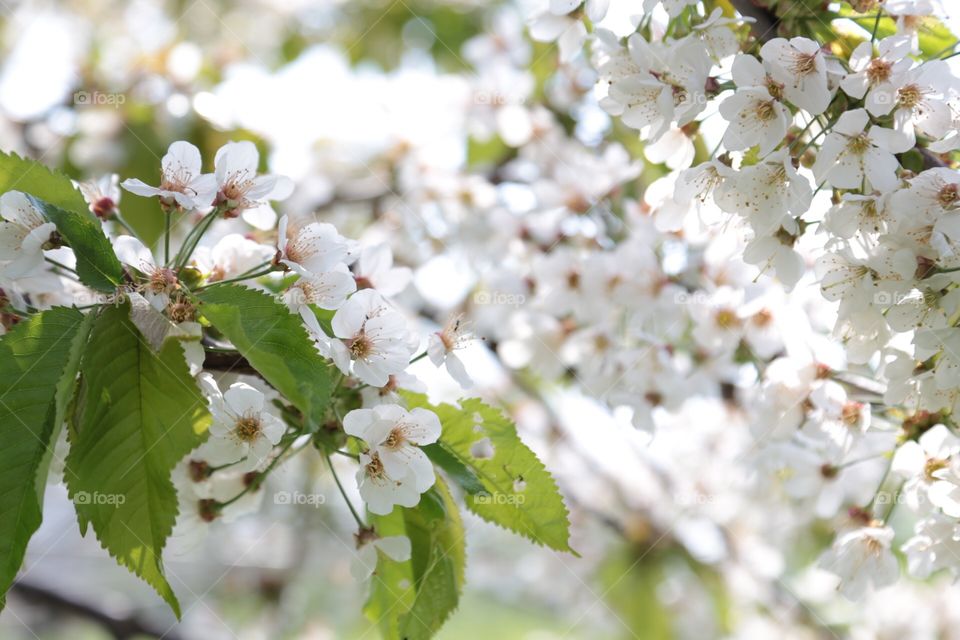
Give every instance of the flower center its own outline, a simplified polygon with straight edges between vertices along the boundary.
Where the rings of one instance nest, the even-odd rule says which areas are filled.
[[[180,323],[192,321],[195,319],[195,309],[189,302],[182,300],[170,304],[167,309],[168,314],[171,320],[176,323]]]
[[[366,358],[374,352],[373,341],[362,332],[348,343],[348,349],[352,358],[356,360],[361,360]]]
[[[880,556],[882,553],[884,548],[881,542],[872,537],[868,537],[865,542],[865,544],[869,553],[875,556]]]
[[[860,155],[864,154],[869,149],[871,145],[870,139],[865,132],[864,132],[850,138],[847,147],[849,151],[855,154]]]
[[[937,458],[930,458],[926,460],[924,467],[924,475],[927,481],[931,482],[935,480],[934,474],[938,471],[947,467],[948,463],[946,460]]]
[[[943,186],[937,194],[937,199],[940,205],[944,208],[948,208],[956,204],[960,198],[960,185],[954,183]]]
[[[866,75],[870,83],[875,85],[888,80],[891,75],[892,67],[892,63],[881,59],[873,59],[869,64],[866,70]]]
[[[378,480],[382,481],[387,479],[387,476],[378,454],[372,453],[370,461],[366,464],[365,472],[368,477],[374,480]]]
[[[897,103],[899,107],[910,109],[914,108],[922,100],[922,92],[916,84],[911,84],[899,89],[897,95]]]
[[[242,442],[251,442],[256,440],[262,430],[262,425],[258,416],[252,415],[245,415],[237,421],[233,428],[234,435]]]
[[[737,327],[739,324],[739,319],[736,314],[732,309],[724,308],[718,310],[715,315],[715,321],[718,327],[725,329],[729,329]]]
[[[765,308],[764,308],[754,314],[751,318],[751,322],[756,326],[761,327],[765,327],[770,325],[773,319],[773,315],[771,311]]]
[[[148,289],[154,293],[163,293],[174,289],[177,283],[177,278],[173,270],[166,268],[159,267],[152,270],[149,274]]]
[[[391,450],[396,450],[402,448],[407,441],[405,430],[403,425],[396,425],[390,432],[387,437],[383,442],[383,446]]]
[[[854,427],[858,425],[860,420],[860,414],[862,405],[858,402],[848,402],[843,405],[841,412],[841,418],[844,424],[850,427]]]
[[[766,88],[768,92],[774,99],[779,100],[783,100],[783,84],[775,81],[771,77],[767,76],[766,81]]]
[[[762,122],[767,122],[775,119],[777,115],[776,113],[774,100],[760,102],[757,106],[755,112],[758,120]]]
[[[164,173],[161,180],[160,189],[167,191],[196,195],[196,191],[190,188],[189,184],[193,177],[192,173],[181,166],[176,168],[170,173]]]
[[[774,234],[774,237],[778,239],[783,246],[791,247],[795,244],[796,236],[795,236],[782,227]]]
[[[808,54],[798,53],[795,57],[790,71],[799,76],[807,75],[816,71],[816,53]]]

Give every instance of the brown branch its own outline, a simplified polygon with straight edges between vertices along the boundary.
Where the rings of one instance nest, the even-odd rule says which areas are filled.
[[[203,367],[207,369],[232,373],[254,375],[262,378],[260,373],[251,365],[247,359],[238,353],[227,353],[211,351],[206,351]]]
[[[731,4],[743,16],[753,18],[754,22],[750,26],[754,38],[761,44],[777,36],[777,30],[780,20],[774,11],[766,6],[762,0],[731,0]]]
[[[179,640],[180,636],[171,629],[155,625],[134,615],[118,616],[106,612],[86,603],[81,602],[41,586],[20,581],[12,586],[10,592],[29,606],[40,607],[53,612],[75,616],[96,622],[106,630],[117,640],[127,640],[140,636],[144,636],[169,640]]]

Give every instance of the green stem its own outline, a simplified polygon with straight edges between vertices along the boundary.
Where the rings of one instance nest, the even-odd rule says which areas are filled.
[[[220,510],[232,504],[251,491],[257,490],[261,487],[264,480],[280,462],[286,453],[300,434],[299,433],[288,441],[277,455],[264,470],[260,473],[238,494],[226,501],[218,504]]]
[[[879,26],[882,15],[882,10],[881,12],[879,8],[875,19],[871,37],[871,43],[876,41]]]
[[[164,264],[169,266],[170,254],[170,241],[172,222],[172,214],[169,212],[166,213],[164,241]]]
[[[174,263],[175,269],[179,269],[186,265],[203,236],[216,219],[220,212],[219,208],[215,208],[191,230],[180,249]]]
[[[72,274],[76,275],[77,273],[75,269],[68,266],[59,262],[48,257],[44,257],[46,261],[54,266],[66,271]]]
[[[214,286],[229,284],[243,281],[269,274],[274,271],[272,266],[257,272],[248,272],[234,278],[213,282],[194,289],[198,292]]]
[[[424,351],[409,361],[409,364],[412,364],[428,356],[428,352]]]
[[[865,510],[869,512],[872,508],[884,485],[888,477],[892,467],[892,459],[891,463],[887,465],[887,467],[882,476],[875,492],[869,503],[866,505]]]
[[[365,524],[352,504],[345,491],[335,470],[329,455],[325,455],[326,462],[330,470],[336,485],[356,522],[361,529],[366,528]]]
[[[849,461],[840,464],[835,467],[838,469],[843,469],[864,462],[877,459],[886,455],[885,453],[879,453],[881,454],[876,454],[859,458]]]
[[[946,47],[932,55],[929,59],[938,59],[942,55],[947,52],[953,50],[959,43],[960,45],[960,40],[957,40],[947,47]]]
[[[119,213],[115,213],[112,219],[116,222],[132,236],[135,238],[139,239],[138,235],[128,223],[121,217]]]
[[[936,274],[951,273],[955,272],[960,271],[960,267],[953,267],[951,268],[939,268],[934,270],[933,273]]]
[[[896,491],[893,495],[890,505],[887,511],[882,520],[886,524],[889,520],[899,502],[900,497],[905,481],[898,486]]]
[[[810,120],[798,134],[793,143],[791,143],[790,147],[793,147],[793,145],[797,144],[801,141],[803,136],[817,120],[814,116]]]

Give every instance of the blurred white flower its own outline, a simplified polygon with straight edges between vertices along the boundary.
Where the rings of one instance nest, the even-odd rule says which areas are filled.
[[[838,575],[841,580],[838,590],[850,600],[860,600],[872,585],[876,590],[893,584],[899,578],[899,565],[890,548],[894,535],[893,529],[887,526],[877,525],[868,525],[839,535],[832,547],[821,558],[819,563],[821,567]]]

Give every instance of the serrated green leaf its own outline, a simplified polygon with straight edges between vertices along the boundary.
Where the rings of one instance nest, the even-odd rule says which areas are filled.
[[[486,494],[467,495],[465,501],[468,508],[482,518],[556,550],[574,552],[569,545],[569,531],[568,512],[555,482],[540,460],[519,438],[514,424],[499,411],[474,398],[460,401],[460,408],[447,404],[431,405],[423,394],[401,391],[410,407],[424,407],[438,414],[443,429],[440,442],[477,476],[486,490]]]
[[[58,230],[74,249],[77,257],[79,276],[85,284],[101,291],[112,292],[122,280],[122,268],[114,253],[95,216],[91,213],[82,195],[67,176],[54,172],[41,163],[17,155],[0,152],[0,194],[13,190],[21,191],[35,199],[42,201],[44,205],[35,204],[47,218],[57,226]]]
[[[69,355],[57,386],[54,401],[54,413],[53,430],[49,441],[50,445],[47,449],[41,464],[37,479],[37,487],[38,495],[41,499],[41,507],[49,469],[60,433],[69,417],[70,405],[74,401],[78,387],[78,377],[80,362],[96,316],[95,311],[84,315],[72,340]]]
[[[438,478],[436,485],[423,496],[419,505],[410,509],[397,507],[388,516],[370,516],[379,536],[405,535],[411,540],[411,559],[405,562],[396,562],[380,553],[376,571],[371,579],[371,594],[364,610],[367,617],[379,624],[384,640],[426,640],[435,634],[457,606],[464,582],[466,557],[465,548],[465,534],[457,506],[443,480]]]
[[[54,171],[39,162],[21,157],[14,153],[0,152],[0,194],[15,190],[30,194],[64,210],[78,212],[89,212],[88,207],[81,193],[74,186],[69,177]]]
[[[486,488],[471,468],[467,466],[455,455],[446,449],[442,443],[439,442],[420,447],[432,462],[446,472],[449,477],[468,494],[475,494],[486,493]]]
[[[26,194],[30,201],[47,219],[55,224],[59,233],[66,239],[75,254],[77,274],[81,282],[94,289],[105,292],[113,292],[123,281],[123,268],[100,224],[93,215],[63,209],[31,194]]]
[[[105,308],[96,319],[81,364],[82,385],[81,414],[68,456],[65,478],[82,524],[89,521],[103,547],[119,562],[154,587],[180,617],[179,604],[165,576],[161,559],[162,550],[177,518],[177,494],[169,475],[176,464],[202,441],[210,421],[206,403],[188,369],[179,342],[169,339],[157,354],[142,336],[129,318],[129,304]]]
[[[0,340],[0,429],[3,445],[0,449],[0,594],[7,591],[21,565],[28,541],[40,524],[42,515],[42,499],[50,453],[54,445],[53,435],[61,416],[58,392],[64,379],[75,379],[76,368],[71,369],[71,356],[85,316],[75,309],[55,308],[33,316],[18,324]]]
[[[236,348],[262,376],[302,412],[314,430],[322,424],[329,402],[335,368],[320,355],[298,316],[291,314],[287,307],[265,293],[237,285],[218,285],[198,293],[200,314],[231,341]]]

